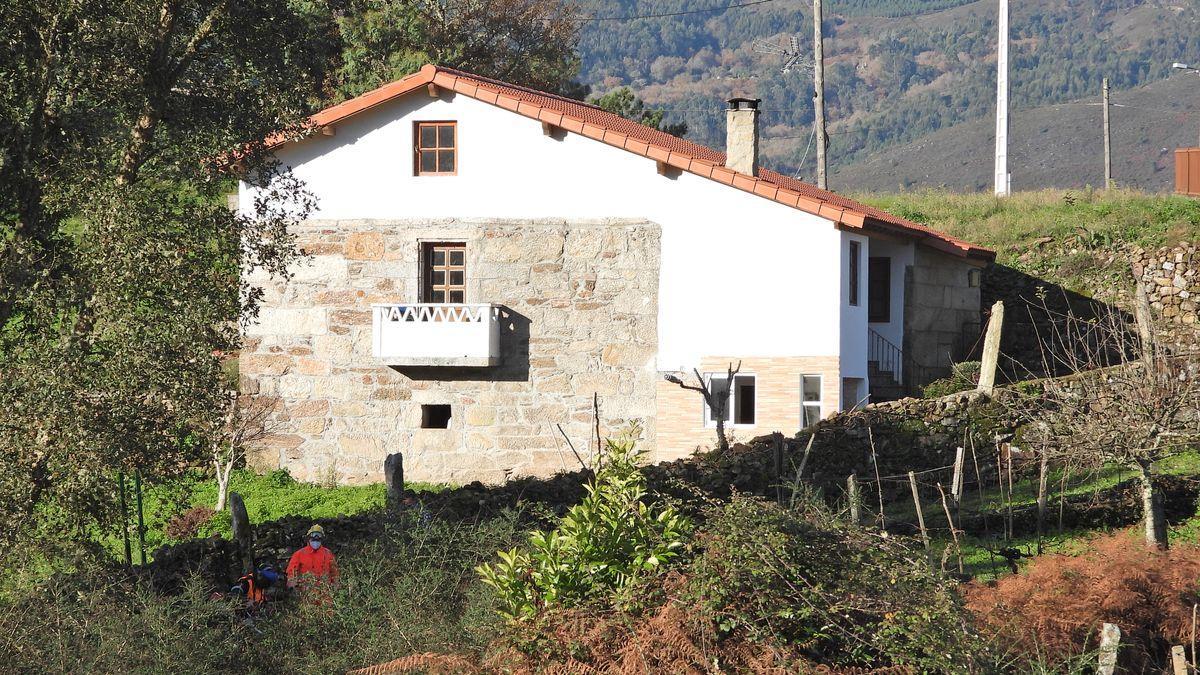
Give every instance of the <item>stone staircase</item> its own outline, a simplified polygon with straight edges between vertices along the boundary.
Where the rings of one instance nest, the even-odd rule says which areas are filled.
[[[895,379],[895,375],[890,371],[881,369],[878,361],[868,360],[868,369],[870,401],[873,403],[897,400],[905,397],[906,393],[904,386]]]

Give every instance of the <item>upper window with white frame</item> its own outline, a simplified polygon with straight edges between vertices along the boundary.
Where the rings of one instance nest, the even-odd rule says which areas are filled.
[[[723,417],[726,424],[731,424],[735,426],[751,426],[755,424],[756,416],[756,379],[754,375],[747,375],[739,374],[734,376],[734,385],[726,403]],[[714,393],[729,391],[728,377],[724,374],[714,374],[705,375]],[[715,426],[719,416],[705,402],[704,409],[704,421],[706,426]]]
[[[802,428],[807,428],[820,421],[822,414],[822,375],[801,375],[801,416]]]

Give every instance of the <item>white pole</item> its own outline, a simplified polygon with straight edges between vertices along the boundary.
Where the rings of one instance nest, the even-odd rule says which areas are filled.
[[[1105,190],[1112,189],[1111,148],[1110,115],[1109,90],[1109,83],[1108,78],[1103,78],[1102,82],[1104,151],[1104,182]]]
[[[1009,11],[1008,0],[999,0],[997,70],[997,85],[995,171],[994,177],[995,195],[1004,196],[1009,194],[1009,177],[1007,164],[1008,146],[1008,61],[1009,26]]]
[[[824,98],[823,17],[822,0],[814,0],[813,4],[814,38],[814,125],[815,123],[817,187],[821,189],[828,189],[827,178],[827,139]]]

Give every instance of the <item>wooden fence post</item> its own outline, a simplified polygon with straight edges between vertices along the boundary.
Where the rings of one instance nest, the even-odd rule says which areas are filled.
[[[783,435],[779,432],[772,433],[773,439],[774,469],[777,505],[784,506],[783,470],[784,442]]]
[[[1117,664],[1117,658],[1121,634],[1119,627],[1114,624],[1104,623],[1100,633],[1100,645],[1097,675],[1114,675]]]
[[[1049,458],[1043,447],[1039,470],[1039,485],[1036,503],[1037,507],[1037,551],[1040,556],[1043,552],[1043,539],[1045,531],[1045,517],[1047,506],[1047,493],[1048,467]]]
[[[964,571],[962,553],[957,534],[957,530],[948,505],[945,492],[941,484],[939,482],[937,486],[939,491],[944,511],[949,525],[956,554],[959,575],[963,575]]]
[[[909,480],[920,530],[925,549],[929,551],[931,545],[923,516],[915,473],[909,470],[908,475]]]
[[[847,492],[849,503],[849,507],[850,521],[852,525],[857,527],[861,523],[860,516],[860,494],[857,480],[856,473],[851,473],[847,479]]]
[[[1004,301],[997,300],[992,307],[984,342],[978,391],[991,395],[994,389],[1000,349],[1001,334],[1004,317]]]
[[[1188,675],[1189,671],[1184,646],[1180,645],[1176,645],[1171,648],[1171,657],[1172,661],[1173,675]]]
[[[231,492],[229,496],[229,503],[232,525],[232,536],[237,547],[243,574],[252,572],[254,567],[253,534],[244,501],[239,493]]]
[[[878,466],[872,428],[868,425],[867,429],[871,452],[871,456],[875,477],[878,497],[879,511],[880,529],[886,532],[886,520],[884,508],[884,502],[882,494],[882,483]]]
[[[964,446],[958,446],[956,450],[956,456],[954,464],[951,491],[952,498],[957,506],[960,502],[962,497],[965,450]]]

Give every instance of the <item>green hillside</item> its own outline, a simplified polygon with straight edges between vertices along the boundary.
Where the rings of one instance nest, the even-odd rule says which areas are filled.
[[[1130,281],[1124,250],[1134,246],[1155,247],[1200,240],[1200,200],[1164,195],[1153,195],[1131,190],[1097,191],[1046,190],[1015,193],[1003,199],[989,194],[956,194],[932,189],[908,193],[858,195],[863,201],[997,251],[997,262],[1090,296],[1111,298]]]
[[[715,11],[696,11],[704,7],[725,8],[729,3],[700,4],[683,0],[584,0],[584,13],[594,18],[585,24],[580,47],[583,81],[600,93],[621,85],[632,85],[647,102],[668,110],[668,121],[687,121],[692,139],[719,147],[723,138],[722,99],[741,94],[764,98],[764,152],[767,165],[789,172],[811,173],[811,76],[805,72],[779,73],[780,57],[755,51],[755,41],[784,42],[794,34],[805,54],[811,51],[811,15],[808,2],[773,0]],[[990,0],[964,3],[951,0],[836,0],[826,3],[827,94],[833,167],[865,159],[894,147],[925,139],[930,133],[977,119],[986,129],[994,112],[995,3]],[[1012,10],[1012,105],[1018,110],[1097,97],[1102,77],[1109,77],[1118,100],[1125,91],[1168,77],[1172,61],[1200,58],[1200,31],[1195,30],[1198,8],[1193,2],[1151,2],[1140,0],[1050,0],[1034,3],[1014,3]],[[895,190],[898,180],[881,187]]]

